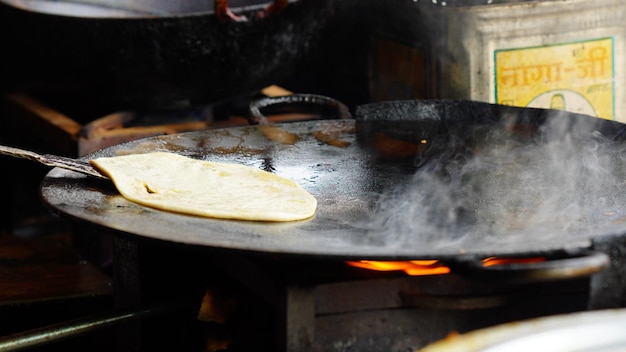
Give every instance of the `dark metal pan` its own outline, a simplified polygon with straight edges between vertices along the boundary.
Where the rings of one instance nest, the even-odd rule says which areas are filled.
[[[66,170],[54,169],[44,179],[41,190],[44,203],[55,212],[74,221],[111,231],[179,243],[234,250],[330,258],[388,260],[437,259],[461,262],[465,259],[538,255],[573,258],[590,249],[592,238],[624,233],[626,226],[626,161],[624,157],[624,125],[588,116],[550,110],[519,108],[467,101],[399,101],[357,107],[355,119],[327,120],[281,124],[276,126],[297,136],[295,144],[283,144],[268,139],[257,126],[201,131],[147,138],[104,149],[85,158],[151,151],[169,151],[197,158],[255,166],[294,179],[314,195],[319,203],[316,215],[308,220],[285,223],[227,221],[181,215],[140,206],[123,199],[112,185]],[[596,255],[583,259],[599,267],[607,266],[607,257]],[[530,196],[530,200],[509,199],[507,193]],[[558,200],[555,209],[543,202]],[[545,163],[551,160],[562,170]],[[552,194],[550,187],[563,191]],[[551,155],[553,149],[564,153]],[[576,159],[585,161],[578,166]],[[524,224],[532,219],[532,226]]]
[[[316,54],[324,30],[333,13],[331,2],[326,0],[276,0],[230,0],[235,16],[246,17],[246,21],[231,20],[224,9],[225,1],[118,0],[114,1],[86,0],[74,1],[20,0],[0,0],[0,43],[3,53],[0,64],[3,82],[7,89],[50,89],[76,95],[87,94],[89,98],[121,108],[167,108],[211,103],[253,93],[270,84],[275,84],[294,72]]]

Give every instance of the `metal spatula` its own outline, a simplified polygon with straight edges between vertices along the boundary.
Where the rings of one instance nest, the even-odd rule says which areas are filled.
[[[31,151],[0,145],[0,154],[16,157],[38,162],[46,166],[57,167],[74,171],[94,177],[102,179],[109,179],[91,166],[89,163],[75,159],[59,156],[48,154],[39,154]]]

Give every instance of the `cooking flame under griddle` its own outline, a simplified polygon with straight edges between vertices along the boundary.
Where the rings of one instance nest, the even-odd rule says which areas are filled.
[[[439,260],[422,260],[400,261],[378,261],[362,260],[360,261],[347,261],[346,264],[355,267],[377,271],[404,271],[407,275],[414,276],[441,275],[450,273],[451,269]],[[521,264],[535,263],[547,260],[542,257],[516,258],[509,258],[489,257],[482,260],[482,265],[485,267],[500,265]]]
[[[349,266],[378,271],[403,271],[407,274],[413,276],[435,275],[446,274],[450,272],[450,268],[444,265],[440,262],[436,260],[423,260],[401,261],[375,261],[364,260],[360,261],[350,261],[346,262]]]

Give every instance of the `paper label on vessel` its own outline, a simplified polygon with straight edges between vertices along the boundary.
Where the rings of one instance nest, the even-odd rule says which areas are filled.
[[[515,106],[559,109],[614,120],[615,116],[614,38],[610,37],[554,45],[498,50],[494,51],[495,69],[495,103]]]

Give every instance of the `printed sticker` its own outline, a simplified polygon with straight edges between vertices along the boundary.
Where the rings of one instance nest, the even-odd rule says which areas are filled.
[[[500,104],[525,107],[552,108],[591,115],[611,120],[615,119],[614,48],[614,39],[610,37],[569,43],[534,47],[499,50],[494,51],[495,69],[495,101]]]

